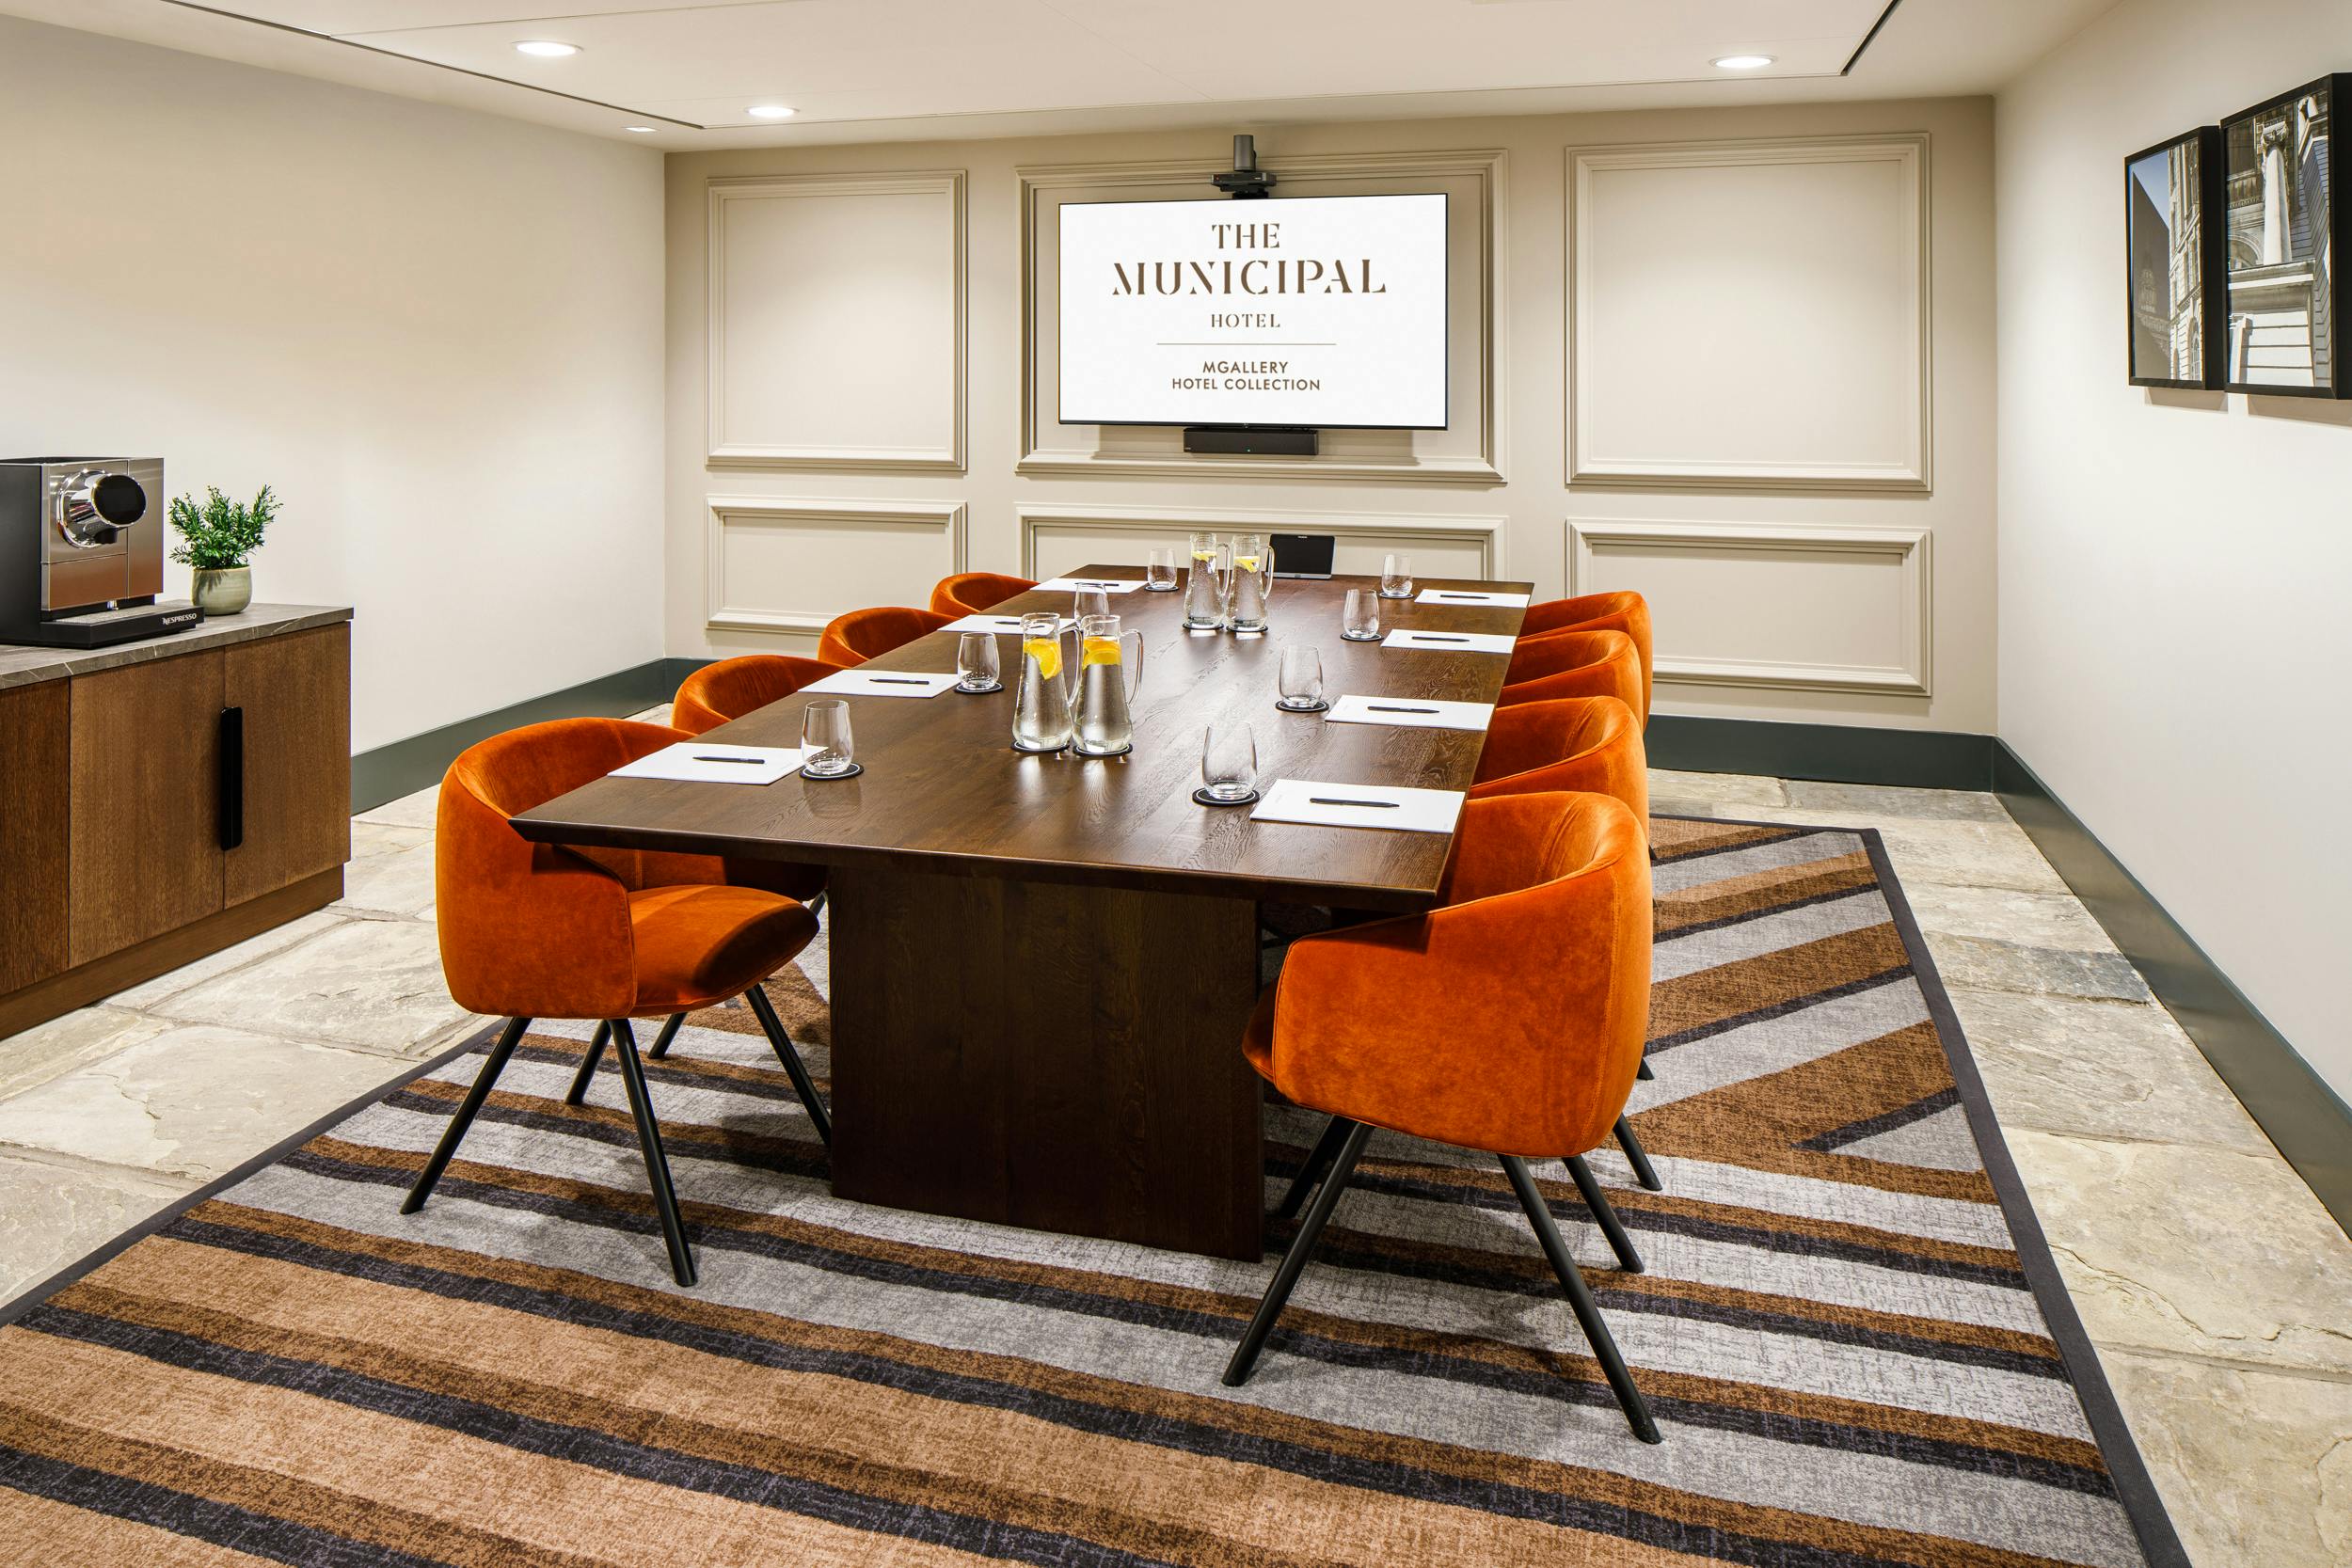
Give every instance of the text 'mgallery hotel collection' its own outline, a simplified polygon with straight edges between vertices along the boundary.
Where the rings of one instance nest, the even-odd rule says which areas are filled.
[[[2352,10],[2338,0],[0,0],[0,171],[22,198],[1,258],[0,566],[0,1564],[1581,1564],[1598,1568],[2344,1568],[2352,1551],[2352,1052],[2344,981],[2352,845],[2328,810],[2352,770],[2346,214],[2332,120],[2352,84]]]

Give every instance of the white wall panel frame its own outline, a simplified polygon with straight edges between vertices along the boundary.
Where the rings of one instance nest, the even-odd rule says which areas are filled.
[[[1567,148],[1567,482],[1572,485],[1817,491],[1924,492],[1932,488],[1932,386],[1929,136],[1921,134]],[[1885,275],[1873,280],[1898,297],[1900,325],[1869,350],[1883,357],[1883,379],[1902,404],[1899,432],[1879,450],[1828,451],[1808,458],[1709,457],[1687,449],[1689,411],[1673,397],[1661,398],[1658,416],[1687,446],[1680,453],[1663,434],[1647,451],[1611,446],[1596,417],[1612,396],[1613,368],[1604,361],[1595,324],[1631,313],[1602,296],[1607,286],[1597,265],[1601,219],[1595,207],[1598,175],[1693,171],[1829,169],[1843,166],[1859,171],[1892,170],[1899,210],[1879,215],[1891,226],[1894,251]],[[1837,374],[1844,362],[1824,346],[1820,356],[1784,355],[1773,370],[1772,404],[1807,398],[1806,372]],[[1709,367],[1693,356],[1689,375],[1706,377]]]
[[[955,169],[861,174],[805,174],[712,179],[708,183],[707,462],[714,467],[780,469],[823,469],[961,473],[966,467],[967,387],[967,250],[965,171]],[[914,383],[945,381],[948,406],[946,429],[929,431],[908,440],[827,445],[795,441],[784,431],[733,434],[727,399],[730,284],[727,266],[729,214],[745,202],[841,201],[908,195],[937,198],[945,273],[939,280],[952,291],[951,325],[933,348],[939,358],[909,378]]]
[[[967,506],[960,501],[892,500],[713,496],[707,501],[706,625],[712,629],[815,634],[846,610],[884,603],[928,605],[932,585],[940,578],[967,569]],[[818,535],[865,534],[881,544],[900,544],[911,531],[936,534],[936,566],[863,591],[853,588],[840,602],[819,602],[820,595],[803,593],[753,600],[744,587],[730,581],[730,530],[789,531],[795,528]]]
[[[1040,300],[1041,221],[1060,196],[1074,192],[1117,190],[1163,197],[1197,194],[1215,166],[1191,160],[1020,166],[1022,328],[1021,452],[1016,471],[1025,475],[1119,475],[1190,479],[1225,477],[1497,484],[1504,481],[1507,212],[1503,150],[1485,149],[1455,151],[1405,151],[1262,156],[1260,164],[1296,188],[1307,182],[1343,182],[1401,191],[1438,189],[1441,181],[1468,179],[1476,192],[1472,223],[1480,252],[1469,277],[1478,289],[1475,349],[1480,358],[1473,400],[1479,421],[1475,451],[1423,455],[1413,450],[1413,432],[1326,431],[1317,458],[1286,459],[1182,453],[1168,428],[1155,451],[1113,451],[1061,445],[1040,344],[1040,324],[1052,316],[1052,300]],[[1458,356],[1466,346],[1456,331],[1450,353]],[[1127,440],[1151,439],[1131,428],[1119,433]],[[1459,420],[1465,400],[1456,397],[1453,418]]]
[[[1698,685],[1927,696],[1931,690],[1932,611],[1931,532],[1925,528],[1580,518],[1568,520],[1568,591],[1571,595],[1639,584],[1601,570],[1598,558],[1715,558],[1730,567],[1760,559],[1802,566],[1810,558],[1883,560],[1888,575],[1886,610],[1894,626],[1883,661],[1860,662],[1677,654],[1673,619],[1653,610],[1656,679]],[[1755,594],[1776,601],[1778,597],[1758,575]]]

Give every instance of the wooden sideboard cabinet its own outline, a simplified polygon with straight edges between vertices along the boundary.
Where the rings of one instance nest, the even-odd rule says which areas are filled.
[[[349,610],[259,606],[175,636],[86,652],[0,647],[0,1037],[87,1004],[331,902],[341,895],[349,846]]]

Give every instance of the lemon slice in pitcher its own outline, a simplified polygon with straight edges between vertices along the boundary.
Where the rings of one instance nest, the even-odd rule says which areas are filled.
[[[1110,638],[1089,637],[1084,640],[1083,659],[1084,665],[1117,665],[1122,662],[1120,640]]]
[[[1035,661],[1041,675],[1048,680],[1058,676],[1061,663],[1059,639],[1029,639],[1023,641],[1023,652],[1025,657]]]
[[[1256,572],[1258,565],[1258,558],[1254,556],[1236,557],[1236,564],[1243,570],[1247,572]]]

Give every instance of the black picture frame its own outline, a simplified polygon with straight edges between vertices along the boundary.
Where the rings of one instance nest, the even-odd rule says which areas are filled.
[[[2226,389],[2249,395],[2336,399],[2352,397],[2342,348],[2349,303],[2345,238],[2352,233],[2344,180],[2328,149],[2333,107],[2352,99],[2352,73],[2330,73],[2229,117],[2220,124],[2225,188],[2220,230],[2225,247],[2222,358]]]
[[[2124,161],[2128,383],[2139,387],[2217,390],[2224,385],[2222,323],[2227,304],[2222,132],[2216,126],[2201,126],[2130,155]],[[2150,165],[2165,163],[2162,204]],[[2186,243],[2175,243],[2174,235],[2185,225],[2190,233]],[[2183,363],[2183,349],[2193,351],[2193,363]],[[2186,265],[2195,275],[2185,279],[2176,275]]]

